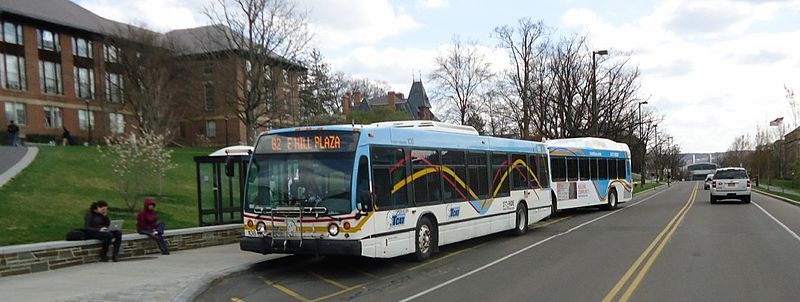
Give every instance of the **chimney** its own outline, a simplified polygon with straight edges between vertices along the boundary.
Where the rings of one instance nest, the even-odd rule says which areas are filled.
[[[362,101],[362,99],[363,97],[361,92],[359,91],[355,91],[357,92],[354,92],[352,97],[353,99],[353,108],[355,108],[355,110],[358,110]]]
[[[396,109],[396,95],[394,91],[389,91],[387,95],[388,107],[389,112],[394,113]]]
[[[342,98],[342,113],[346,115],[350,112],[351,96],[349,92],[347,92]]]

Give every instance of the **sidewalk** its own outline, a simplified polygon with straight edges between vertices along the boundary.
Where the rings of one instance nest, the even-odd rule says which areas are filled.
[[[3,301],[186,301],[216,278],[239,271],[245,270],[254,264],[282,256],[278,255],[265,255],[240,251],[238,243],[220,246],[174,252],[170,255],[144,256],[123,260],[117,263],[95,263],[38,273],[0,278],[0,291]]]
[[[38,153],[38,147],[16,147],[0,146],[0,187],[1,187],[29,165],[35,158]]]

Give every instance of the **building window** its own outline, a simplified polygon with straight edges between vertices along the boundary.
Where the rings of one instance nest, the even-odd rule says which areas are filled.
[[[283,105],[284,114],[285,113],[290,113],[291,111],[291,106],[290,108],[291,102],[291,93],[287,91],[288,92],[284,92]]]
[[[83,110],[79,110],[78,114],[79,124],[79,129],[84,131],[88,129],[89,128],[87,126],[92,126],[90,127],[94,128],[94,116],[93,112],[89,111],[88,111],[88,115],[87,113],[87,111],[82,109]],[[87,116],[88,116],[88,125],[87,124]]]
[[[120,55],[120,50],[118,47],[111,45],[105,45],[104,47],[105,57],[105,61],[111,63],[119,63]]]
[[[206,136],[210,138],[216,137],[216,132],[217,134],[216,127],[216,121],[212,120],[208,120],[207,122],[206,120]]]
[[[43,61],[39,60],[40,83],[40,87],[43,93],[58,94],[63,94],[61,64],[59,63],[47,61]]]
[[[205,110],[208,111],[212,111],[215,109],[214,96],[214,87],[213,83],[209,82],[208,82],[204,84],[205,104]]]
[[[203,73],[206,78],[211,77],[213,73],[214,62],[210,60],[209,61],[205,61],[203,67]]]
[[[25,63],[25,58],[6,54],[0,54],[2,57],[2,62],[0,62],[2,70],[0,73],[0,83],[4,89],[25,90],[26,88]]]
[[[48,30],[39,29],[37,32],[37,36],[39,47],[39,49],[47,50],[52,51],[60,51],[59,34]]]
[[[123,79],[122,75],[114,73],[106,73],[106,81],[105,85],[106,95],[106,100],[108,101],[117,103],[122,102],[122,93],[124,86]]]
[[[21,103],[13,102],[6,102],[5,105],[6,120],[9,122],[14,120],[16,124],[21,125],[27,125],[27,120],[26,109],[25,104]]]
[[[44,110],[45,128],[63,128],[62,113],[61,108],[57,107],[49,106],[43,106]]]
[[[94,74],[92,69],[86,68],[74,67],[74,77],[76,97],[83,99],[93,99],[94,93]]]
[[[289,83],[289,74],[287,70],[285,69],[283,69],[282,72],[282,77],[284,85]]]
[[[80,57],[89,58],[93,58],[92,45],[92,41],[82,38],[73,37],[72,41],[73,45],[73,55]]]
[[[123,114],[119,113],[109,113],[109,125],[111,133],[117,134],[125,132],[124,131],[125,125],[124,118]]]
[[[18,24],[16,24],[9,22],[3,22],[2,31],[3,41],[7,43],[23,45],[23,41],[22,26]]]

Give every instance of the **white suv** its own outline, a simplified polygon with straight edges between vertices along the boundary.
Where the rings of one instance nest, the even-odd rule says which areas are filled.
[[[736,167],[729,167],[727,168],[720,168],[715,171],[711,185],[710,202],[715,203],[720,200],[725,199],[738,199],[746,203],[749,203],[751,199],[751,182],[745,169]]]

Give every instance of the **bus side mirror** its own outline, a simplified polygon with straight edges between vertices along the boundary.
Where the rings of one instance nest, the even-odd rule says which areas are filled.
[[[225,172],[226,176],[231,177],[235,176],[234,175],[234,163],[233,159],[229,156],[227,156],[225,162]]]

